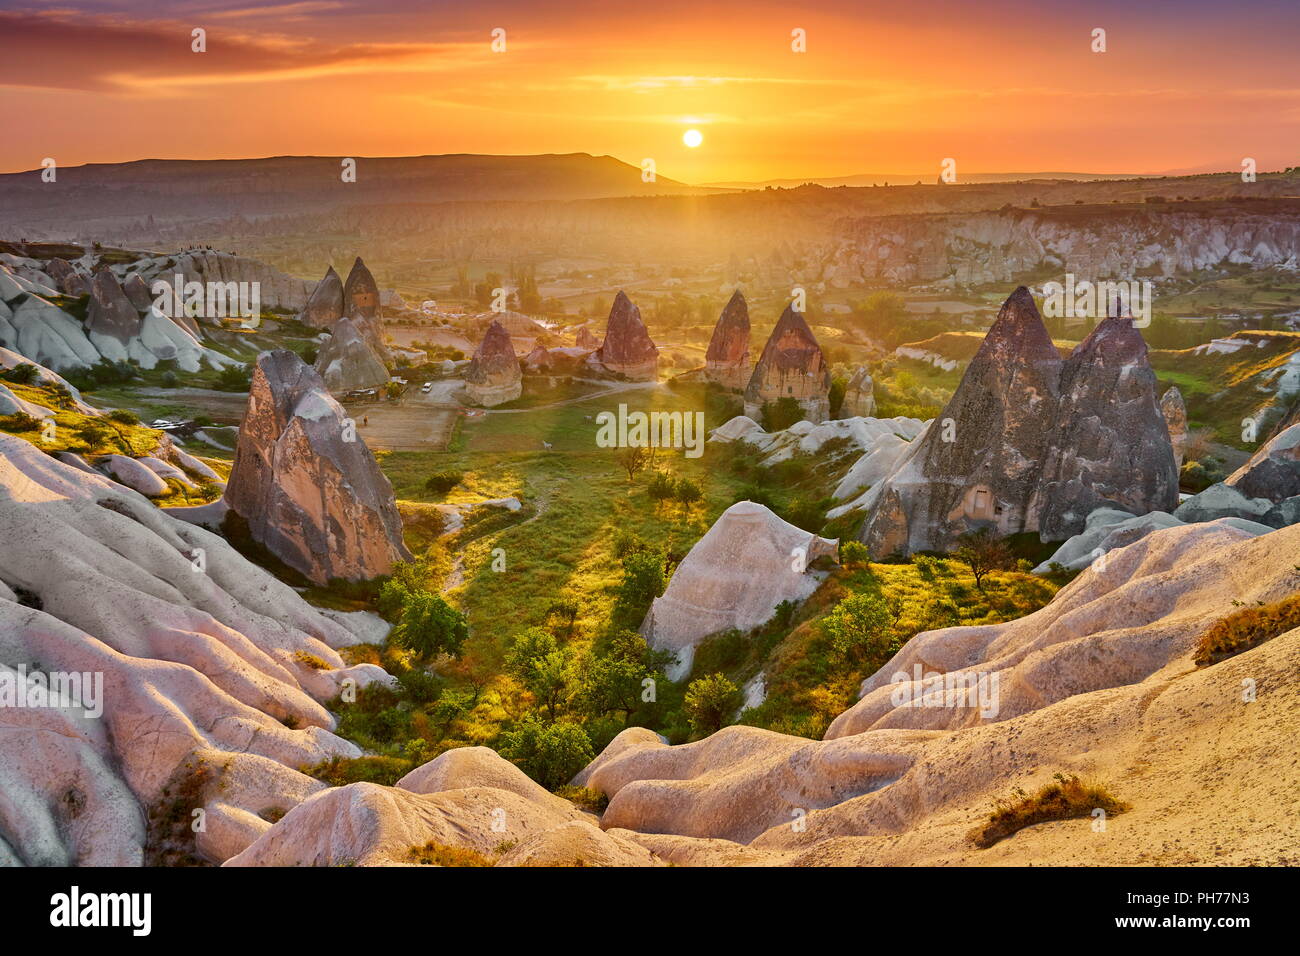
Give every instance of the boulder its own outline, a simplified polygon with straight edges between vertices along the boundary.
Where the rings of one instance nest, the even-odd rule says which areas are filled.
[[[484,337],[474,354],[465,375],[465,388],[466,400],[472,404],[491,407],[516,399],[522,394],[522,378],[519,361],[515,355],[511,338],[504,326],[495,321],[490,324]]]
[[[1185,500],[1173,512],[1173,516],[1184,523],[1207,522],[1226,517],[1233,517],[1262,522],[1275,503],[1266,498],[1248,496],[1240,489],[1224,482],[1220,482]]]
[[[116,454],[110,454],[99,459],[96,464],[118,483],[149,497],[155,497],[167,495],[170,490],[163,477],[144,464],[132,458]]]
[[[247,525],[250,536],[278,558],[317,584],[325,584],[334,579],[361,580],[388,574],[396,561],[412,558],[402,539],[402,527],[390,485],[367,446],[355,436],[355,425],[332,397],[318,374],[291,351],[278,350],[260,355],[252,379],[248,404],[241,424],[225,501]]]
[[[342,318],[335,323],[327,340],[320,348],[314,367],[320,375],[329,391],[335,394],[383,386],[388,382],[390,377],[387,369],[350,318]]]
[[[311,327],[323,329],[333,329],[340,318],[344,318],[344,297],[343,284],[337,272],[330,266],[324,276],[313,290],[304,309],[297,316],[298,321]]]
[[[740,291],[736,290],[724,308],[715,326],[706,352],[704,377],[708,381],[736,391],[743,390],[748,383],[750,372],[750,323],[746,302]]]
[[[781,601],[801,602],[816,589],[822,576],[808,567],[821,556],[835,557],[838,541],[820,538],[782,520],[766,507],[747,500],[731,505],[687,554],[676,569],[663,595],[655,599],[640,629],[650,645],[677,654],[677,663],[669,669],[672,680],[689,673],[695,646],[707,636],[731,629],[747,631],[769,622]]]
[[[1153,532],[1172,527],[1181,527],[1186,523],[1165,512],[1158,511],[1137,517],[1116,509],[1105,508],[1094,511],[1088,518],[1084,531],[1070,538],[1049,558],[1033,570],[1039,574],[1050,572],[1052,564],[1057,564],[1069,570],[1081,570],[1115,549],[1126,546]],[[1266,524],[1234,517],[1226,517],[1218,520],[1226,525],[1257,535],[1274,530]]]
[[[1300,420],[1273,435],[1249,460],[1225,480],[1225,484],[1247,496],[1277,502],[1300,495]]]
[[[1167,425],[1174,454],[1176,468],[1181,469],[1188,437],[1188,422],[1185,404],[1179,389],[1174,385],[1166,391],[1160,401],[1160,408]]]
[[[609,314],[604,341],[594,357],[606,371],[634,381],[655,381],[658,373],[658,349],[650,337],[637,308],[624,292],[619,291]]]
[[[122,284],[122,288],[125,295],[138,312],[146,312],[152,308],[155,298],[139,273],[131,273]]]
[[[807,420],[820,423],[829,417],[829,393],[831,377],[822,352],[807,322],[792,306],[787,306],[768,339],[751,375],[745,391],[744,406],[745,415],[760,422],[763,405],[785,398],[793,398],[798,402]]]

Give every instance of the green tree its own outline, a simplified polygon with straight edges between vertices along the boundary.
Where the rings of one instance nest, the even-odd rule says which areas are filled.
[[[684,697],[684,709],[693,731],[702,737],[715,732],[728,722],[742,700],[740,692],[734,683],[719,672],[691,682]]]
[[[414,651],[421,660],[429,660],[442,652],[457,657],[468,635],[468,626],[466,616],[446,602],[441,596],[427,591],[418,591],[410,594],[404,603],[400,618],[391,635],[391,640],[399,646]]]
[[[992,571],[1006,569],[1012,565],[1013,556],[1007,543],[997,537],[986,527],[958,537],[959,547],[953,555],[970,567],[979,589],[984,592],[983,581],[986,575]]]
[[[541,785],[553,790],[566,784],[595,757],[591,742],[584,729],[578,724],[567,722],[544,724],[529,715],[513,729],[502,734],[500,753]]]
[[[681,478],[676,482],[674,490],[674,497],[684,508],[688,509],[703,498],[703,491],[697,483],[687,478]]]
[[[887,659],[891,644],[891,615],[885,601],[877,594],[859,591],[842,600],[824,620],[823,626],[830,639],[833,652],[842,659],[859,664],[866,662],[878,667]]]
[[[634,627],[640,623],[654,598],[662,595],[665,585],[665,554],[659,549],[648,549],[629,552],[623,559],[624,574],[616,599],[614,618],[616,623]]]

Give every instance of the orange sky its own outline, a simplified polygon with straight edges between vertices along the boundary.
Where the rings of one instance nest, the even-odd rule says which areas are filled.
[[[0,171],[33,169],[48,155],[63,165],[149,158],[231,158],[289,154],[380,156],[454,152],[611,154],[634,164],[653,156],[662,175],[691,182],[882,172],[937,174],[945,156],[957,159],[957,173],[1020,171],[1148,172],[1180,169],[1237,168],[1245,155],[1267,170],[1300,163],[1300,97],[1292,47],[1300,30],[1300,4],[1118,3],[825,3],[808,10],[788,3],[445,3],[353,3],[348,0],[302,0],[272,6],[180,2],[161,20],[148,5],[108,1],[0,11],[0,82],[9,132],[0,141]],[[208,53],[190,52],[190,30],[208,30]],[[1089,51],[1092,28],[1107,29],[1107,53]],[[680,135],[691,126],[705,134],[700,149],[686,149]],[[790,51],[790,30],[807,30],[807,53]],[[507,52],[490,51],[492,28],[506,29]]]

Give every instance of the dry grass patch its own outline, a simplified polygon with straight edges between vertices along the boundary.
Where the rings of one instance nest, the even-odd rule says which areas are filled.
[[[1243,607],[1210,627],[1200,639],[1193,660],[1199,666],[1208,666],[1244,652],[1300,626],[1300,593],[1275,603],[1256,607]]]
[[[986,822],[972,830],[968,835],[978,848],[985,849],[1027,827],[1046,822],[1090,817],[1099,808],[1110,817],[1130,809],[1130,805],[1113,796],[1103,784],[1082,780],[1079,776],[1056,773],[1052,781],[1031,795],[1019,788],[1014,789],[1012,800],[998,799]]]
[[[491,867],[495,865],[495,861],[473,850],[449,846],[431,841],[422,846],[411,847],[408,851],[407,856],[410,863],[418,865],[450,867]]]

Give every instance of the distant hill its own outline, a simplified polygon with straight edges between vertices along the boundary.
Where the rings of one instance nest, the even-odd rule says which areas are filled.
[[[95,221],[150,216],[159,221],[190,221],[241,215],[251,220],[287,212],[300,213],[341,207],[457,201],[544,200],[579,200],[618,197],[700,194],[719,191],[684,184],[660,175],[651,183],[643,182],[640,168],[611,157],[576,153],[511,156],[456,154],[389,158],[356,157],[356,182],[342,182],[342,157],[279,157],[233,160],[143,160],[117,164],[91,164],[57,169],[57,184],[42,183],[39,170],[0,175],[0,201],[10,222],[39,224],[75,221],[86,227]]]
[[[938,180],[937,170],[924,173],[866,173],[841,176],[774,179],[755,182],[730,181],[701,184],[713,188],[739,189],[790,188],[811,184],[832,187],[846,186],[861,187],[892,185],[898,186],[916,184],[918,180],[924,184],[935,184]],[[1046,181],[1074,181],[1078,182],[1111,181],[1151,178],[1153,174],[1105,174],[1070,172],[1024,172],[964,174],[958,173],[958,184]]]

